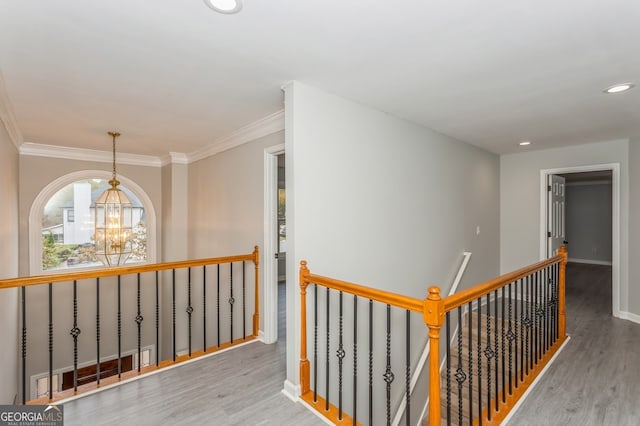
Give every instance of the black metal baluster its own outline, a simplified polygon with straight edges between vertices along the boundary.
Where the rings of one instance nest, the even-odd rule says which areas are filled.
[[[447,426],[451,426],[451,344],[450,315],[450,311],[446,311],[446,322],[445,326],[446,332],[446,395],[446,414]]]
[[[155,323],[156,331],[156,345],[155,350],[156,366],[159,366],[159,361],[160,357],[159,352],[159,326],[160,322],[159,307],[159,271],[155,271],[155,307],[156,311],[155,316],[156,325]]]
[[[192,355],[192,316],[193,312],[192,301],[192,292],[191,271],[191,267],[188,268],[188,285],[187,283],[188,291],[188,298],[186,312],[188,316],[188,354],[190,358]]]
[[[505,325],[505,289],[504,285],[501,289],[501,333],[500,331],[501,339],[501,373],[502,395],[502,402],[505,403],[506,401],[506,379],[505,375],[506,371],[506,359],[505,336],[506,338]]]
[[[176,270],[172,268],[172,332],[173,354],[173,360],[175,363],[177,354],[176,341],[176,282],[175,278],[176,274]]]
[[[245,261],[243,261],[242,264],[242,298],[243,328],[243,340],[246,340],[246,295],[245,274]]]
[[[512,287],[513,283],[509,283],[508,286],[508,329],[507,333],[508,343],[508,379],[509,395],[513,395],[513,384],[512,384],[514,375],[513,374],[513,340],[515,339],[515,335],[513,329],[513,316]]]
[[[405,417],[407,426],[411,426],[410,415],[411,411],[410,407],[411,395],[411,367],[410,344],[410,311],[406,309],[406,345],[405,349],[406,359],[405,382],[406,404],[406,412]]]
[[[387,313],[386,317],[387,321],[386,338],[386,366],[385,373],[383,376],[386,383],[386,409],[387,425],[391,425],[391,385],[394,379],[394,375],[391,369],[391,306],[387,303]]]
[[[554,326],[554,339],[556,342],[559,338],[559,310],[558,312],[559,306],[559,296],[558,292],[559,286],[559,272],[560,266],[557,262],[555,265],[554,277],[553,296],[554,303],[553,304]]]
[[[314,378],[314,402],[317,402],[318,382],[318,286],[314,284],[314,366],[313,370]]]
[[[353,350],[354,354],[353,373],[353,425],[357,425],[357,361],[358,357],[357,346],[357,331],[358,319],[357,315],[358,301],[358,297],[354,294],[353,302],[354,306],[353,329],[354,338],[353,339]]]
[[[373,424],[373,301],[369,299],[369,364],[368,362],[369,369],[368,373],[369,377],[369,407],[369,425],[372,426]]]
[[[49,325],[49,379],[48,383],[49,387],[49,399],[52,400],[53,398],[53,364],[54,338],[53,334],[54,329],[53,318],[53,287],[52,283],[49,283],[48,288],[48,303]]]
[[[541,271],[537,271],[537,303],[538,325],[538,340],[537,353],[536,364],[539,362],[542,356],[543,342],[543,328],[544,314],[542,296],[542,288],[544,284]]]
[[[96,377],[97,385],[101,384],[100,383],[100,377],[101,373],[100,368],[100,278],[96,278],[96,368]]]
[[[495,387],[495,411],[498,412],[499,410],[499,341],[498,308],[499,302],[498,292],[497,288],[494,292],[494,325],[495,323],[494,332],[494,355]]]
[[[478,421],[480,426],[482,425],[482,342],[481,335],[482,337],[481,326],[482,322],[481,319],[482,311],[481,300],[481,296],[477,301],[477,359],[478,395]]]
[[[338,348],[336,352],[336,355],[338,359],[338,418],[341,422],[342,416],[343,380],[343,361],[345,354],[343,343],[343,293],[341,290],[339,293],[339,339]]]
[[[330,384],[329,378],[330,364],[330,306],[330,290],[327,286],[326,291],[326,342],[325,381],[325,398],[326,396],[325,405],[325,410],[328,411],[329,410]]]
[[[121,339],[122,332],[121,334],[122,329],[121,312],[121,277],[119,274],[117,277],[117,337],[118,355],[117,364],[118,378],[121,378],[122,366],[121,354],[121,350],[122,344],[121,343],[122,337]]]
[[[457,367],[456,371],[455,376],[458,386],[458,424],[461,425],[463,421],[463,384],[466,379],[466,375],[463,370],[462,365],[462,357],[463,329],[462,308],[458,306],[457,311],[458,322],[457,345]]]
[[[27,347],[27,330],[26,321],[27,317],[26,308],[26,287],[21,287],[22,305],[22,405],[26,404],[26,369]]]
[[[206,354],[207,350],[207,332],[206,328],[207,324],[206,317],[207,312],[206,305],[206,265],[203,265],[203,350]]]
[[[473,388],[472,390],[473,382],[473,319],[472,311],[473,307],[472,302],[469,302],[467,307],[468,323],[468,366],[468,390],[469,417],[471,422],[473,418]]]
[[[233,296],[233,264],[232,262],[228,265],[230,265],[230,296],[229,300],[230,310],[230,343],[233,344],[233,321],[234,313],[233,311],[235,300]]]
[[[219,348],[221,343],[220,336],[220,264],[217,264],[217,318],[217,347]]]
[[[526,343],[525,348],[526,352],[525,365],[525,373],[528,374],[532,367],[532,352],[533,332],[532,295],[532,287],[533,275],[527,276],[526,294],[525,292],[526,300],[527,320],[526,327],[527,325],[526,336]]]
[[[519,387],[518,374],[518,363],[519,359],[518,354],[518,340],[521,330],[519,326],[518,305],[518,285],[521,279],[515,282],[514,291],[514,308],[513,325],[515,330],[514,349],[514,371],[515,373],[512,379],[515,385],[515,389]]]
[[[519,347],[520,353],[520,364],[519,368],[520,372],[520,381],[522,382],[524,379],[524,336],[526,332],[526,315],[524,309],[525,292],[525,287],[526,277],[520,280],[520,343]]]
[[[142,340],[141,325],[143,321],[143,317],[141,313],[141,276],[139,272],[137,275],[137,287],[136,291],[137,305],[137,314],[135,318],[135,321],[137,325],[137,340],[138,360],[138,364],[137,369],[139,373],[141,371],[142,361],[142,351],[141,346]]]
[[[486,297],[486,319],[487,328],[486,333],[486,341],[487,339],[486,347],[484,351],[484,354],[487,359],[487,401],[488,405],[487,414],[487,420],[491,422],[491,412],[492,414],[491,399],[492,373],[491,369],[492,365],[491,361],[494,355],[493,350],[491,346],[491,305],[490,294],[487,294]]]
[[[74,345],[74,373],[73,380],[74,392],[77,392],[78,376],[78,338],[81,332],[81,331],[78,327],[78,310],[77,287],[77,282],[75,279],[73,282],[73,327],[70,331],[70,335],[73,337]]]

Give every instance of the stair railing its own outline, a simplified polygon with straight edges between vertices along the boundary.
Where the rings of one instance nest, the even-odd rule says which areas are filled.
[[[233,256],[112,268],[63,274],[44,275],[0,280],[0,290],[18,288],[20,297],[21,358],[21,403],[46,404],[73,396],[253,340],[258,336],[259,318],[259,251],[257,245],[252,253]],[[46,393],[39,397],[33,377],[44,370]],[[89,374],[90,384],[81,384],[78,374],[80,369],[86,366],[93,369]],[[127,354],[138,361],[136,368],[126,372],[123,361]],[[143,347],[154,348],[148,354],[149,366],[143,367]],[[64,375],[70,377],[69,390],[60,390]],[[110,372],[102,366],[111,361]]]
[[[431,287],[425,304],[424,319],[429,329],[430,348],[429,373],[429,425],[471,423],[489,425],[498,424],[503,420],[566,340],[565,313],[565,278],[567,251],[561,246],[557,256],[502,276],[445,298],[441,298],[439,287]],[[445,359],[446,368],[441,377],[440,364],[441,356]],[[444,330],[444,349],[440,344],[443,326]],[[452,345],[452,331],[455,327],[457,332]]]

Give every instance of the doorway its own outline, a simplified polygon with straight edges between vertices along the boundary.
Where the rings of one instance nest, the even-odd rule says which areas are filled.
[[[554,242],[561,236],[552,228],[554,222],[562,224],[562,240],[568,241],[569,261],[578,265],[611,265],[611,309],[613,316],[620,317],[620,302],[619,298],[620,272],[620,179],[619,164],[606,164],[556,169],[541,170],[540,258],[545,259],[553,255]],[[553,204],[558,201],[550,189],[553,175],[560,177],[556,181],[565,181],[565,189],[568,193],[566,199],[566,208],[554,208]],[[593,203],[601,203],[608,197],[606,205],[593,205]],[[584,210],[580,214],[580,208],[586,208],[591,211]]]

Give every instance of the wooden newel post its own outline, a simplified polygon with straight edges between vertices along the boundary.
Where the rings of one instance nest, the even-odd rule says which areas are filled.
[[[309,283],[308,283],[307,278],[310,273],[307,267],[307,262],[303,259],[301,262],[299,277],[299,283],[301,291],[301,321],[300,325],[301,329],[301,340],[300,363],[300,371],[299,369],[301,392],[302,395],[310,391],[310,364],[307,358],[307,331],[306,320],[307,316],[306,309],[306,289]]]
[[[566,276],[566,266],[568,259],[568,253],[564,245],[558,249],[558,255],[562,257],[562,260],[560,261],[558,298],[559,308],[558,306],[559,314],[559,336],[563,339],[566,335],[566,321],[565,298]]]
[[[440,289],[437,287],[430,287],[428,297],[424,302],[423,315],[424,321],[429,328],[429,342],[430,346],[429,367],[429,425],[439,425],[441,420],[440,407],[440,360],[439,356],[440,352],[439,346],[440,334],[440,330],[444,321],[444,303],[440,296]]]
[[[259,252],[259,248],[256,244],[253,254],[254,255],[255,277],[255,303],[253,319],[253,334],[256,338],[259,333],[259,263],[260,259]]]

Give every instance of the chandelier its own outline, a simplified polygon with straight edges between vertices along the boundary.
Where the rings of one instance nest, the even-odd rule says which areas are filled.
[[[116,139],[121,133],[111,131],[107,133],[112,136],[113,156],[113,167],[112,178],[108,183],[112,186],[104,191],[96,201],[94,209],[95,219],[95,232],[94,236],[96,257],[106,266],[114,266],[123,265],[131,254],[132,216],[132,204],[126,194],[117,186],[121,183],[116,178]]]

